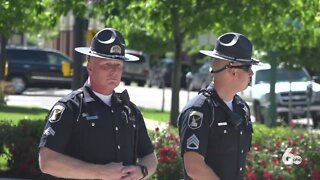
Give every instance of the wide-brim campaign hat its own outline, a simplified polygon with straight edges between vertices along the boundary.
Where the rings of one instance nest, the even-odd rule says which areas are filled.
[[[205,50],[201,50],[200,53],[219,59],[235,62],[240,62],[244,64],[258,65],[260,63],[259,60],[252,58],[252,48],[253,50],[252,44],[248,38],[243,35],[239,33],[230,32],[232,33],[227,33],[220,36],[217,39],[216,45],[214,50],[213,51]]]
[[[76,51],[89,56],[100,57],[98,58],[114,59],[126,61],[136,61],[140,59],[136,56],[129,54],[125,53],[125,41],[121,33],[118,31],[112,28],[105,28],[96,33],[91,42],[91,47],[79,47],[75,48]]]

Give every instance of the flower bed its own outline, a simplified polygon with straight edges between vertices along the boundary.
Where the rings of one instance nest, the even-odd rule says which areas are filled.
[[[259,179],[307,179],[320,180],[320,137],[319,132],[302,130],[303,129],[292,129],[279,127],[271,129],[261,125],[255,125],[254,129],[253,144],[250,153],[248,154],[247,173],[246,179],[252,180]]]
[[[301,179],[320,180],[320,136],[319,131],[308,131],[304,129],[293,129],[280,127],[270,129],[262,125],[254,124],[253,143],[248,157],[246,175],[245,179],[249,180],[262,179],[267,180],[272,179],[282,180]],[[24,120],[19,122],[17,126],[11,126],[8,122],[0,121],[0,156],[7,156],[7,167],[5,172],[0,171],[0,175],[6,173],[7,177],[38,179],[48,179],[52,178],[41,173],[38,166],[38,143],[43,130],[44,120],[33,121]],[[180,155],[180,146],[177,129],[171,128],[160,130],[158,128],[149,132],[151,140],[154,144],[159,163],[155,175],[150,179],[165,180],[171,180],[182,179],[182,159]],[[282,160],[284,153],[288,158],[286,160],[287,166]],[[288,152],[288,148],[293,148],[289,151]]]
[[[320,180],[320,136],[319,132],[313,131],[308,131],[304,129],[293,129],[281,127],[269,129],[263,125],[255,124],[253,138],[252,146],[247,158],[247,167],[245,180],[256,180],[261,179],[268,180],[275,179],[279,180],[296,179],[305,179]],[[161,131],[157,128],[154,132],[150,132],[151,139],[153,141],[159,162],[156,174],[153,177],[153,179],[182,179],[182,160],[180,154],[180,146],[178,136],[176,129],[166,129]],[[283,155],[288,156],[285,159],[286,165],[282,160]],[[289,151],[285,154],[286,150]],[[292,148],[291,150],[287,148]]]
[[[163,180],[169,180],[181,179],[182,177],[182,160],[180,154],[180,145],[179,138],[177,135],[177,131],[174,131],[174,129],[164,129],[160,131],[159,128],[156,128],[155,131],[149,132],[150,137],[154,145],[158,160],[158,165],[157,170],[155,174],[152,178],[152,179]]]

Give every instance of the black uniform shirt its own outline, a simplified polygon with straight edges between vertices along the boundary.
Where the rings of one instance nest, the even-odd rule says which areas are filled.
[[[138,156],[140,158],[153,152],[154,148],[149,138],[143,118],[139,110],[132,103],[131,110],[125,108],[118,96],[114,93],[111,99],[111,107],[107,105],[93,93],[89,87],[85,85],[84,87],[68,95],[57,102],[50,112],[46,126],[40,142],[40,147],[47,147],[57,152],[68,155],[81,160],[88,162],[100,164],[104,164],[112,162],[122,162],[126,165],[130,165],[135,163]],[[135,119],[130,121],[128,111],[136,112]]]
[[[219,98],[214,90],[212,90],[213,97],[212,101],[204,95],[200,94],[191,100],[186,106],[180,115],[178,121],[181,143],[181,155],[189,151],[193,151],[202,155],[205,159],[206,164],[223,180],[230,180],[243,179],[244,175],[247,151],[249,151],[251,144],[253,130],[250,118],[249,106],[238,96],[235,96],[233,102],[233,112],[229,109],[223,101]],[[185,175],[187,180],[189,178]]]

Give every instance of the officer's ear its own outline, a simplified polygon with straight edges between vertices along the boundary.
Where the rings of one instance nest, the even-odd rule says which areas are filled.
[[[90,60],[89,59],[88,57],[87,67],[87,71],[90,72],[92,71],[92,64]]]

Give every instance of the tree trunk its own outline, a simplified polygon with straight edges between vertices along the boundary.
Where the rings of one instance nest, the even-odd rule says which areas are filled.
[[[6,47],[8,39],[6,37],[2,36],[1,37],[1,43],[0,58],[0,80],[4,80],[5,78],[5,73],[6,57]]]
[[[180,31],[179,16],[178,12],[177,12],[176,8],[173,7],[171,10],[173,20],[174,38],[174,48],[175,54],[173,66],[171,86],[172,88],[171,112],[170,115],[170,125],[175,126],[176,126],[177,119],[179,114],[179,93],[181,84],[180,81],[181,71],[182,43],[182,35]]]
[[[81,87],[83,83],[83,67],[82,69],[83,60],[85,59],[83,55],[75,51],[74,50],[73,69],[73,73],[72,88],[73,90],[77,89]],[[86,19],[82,19],[78,17],[75,18],[74,31],[74,47],[81,47],[85,46],[85,34],[87,30],[88,26],[88,20]]]

